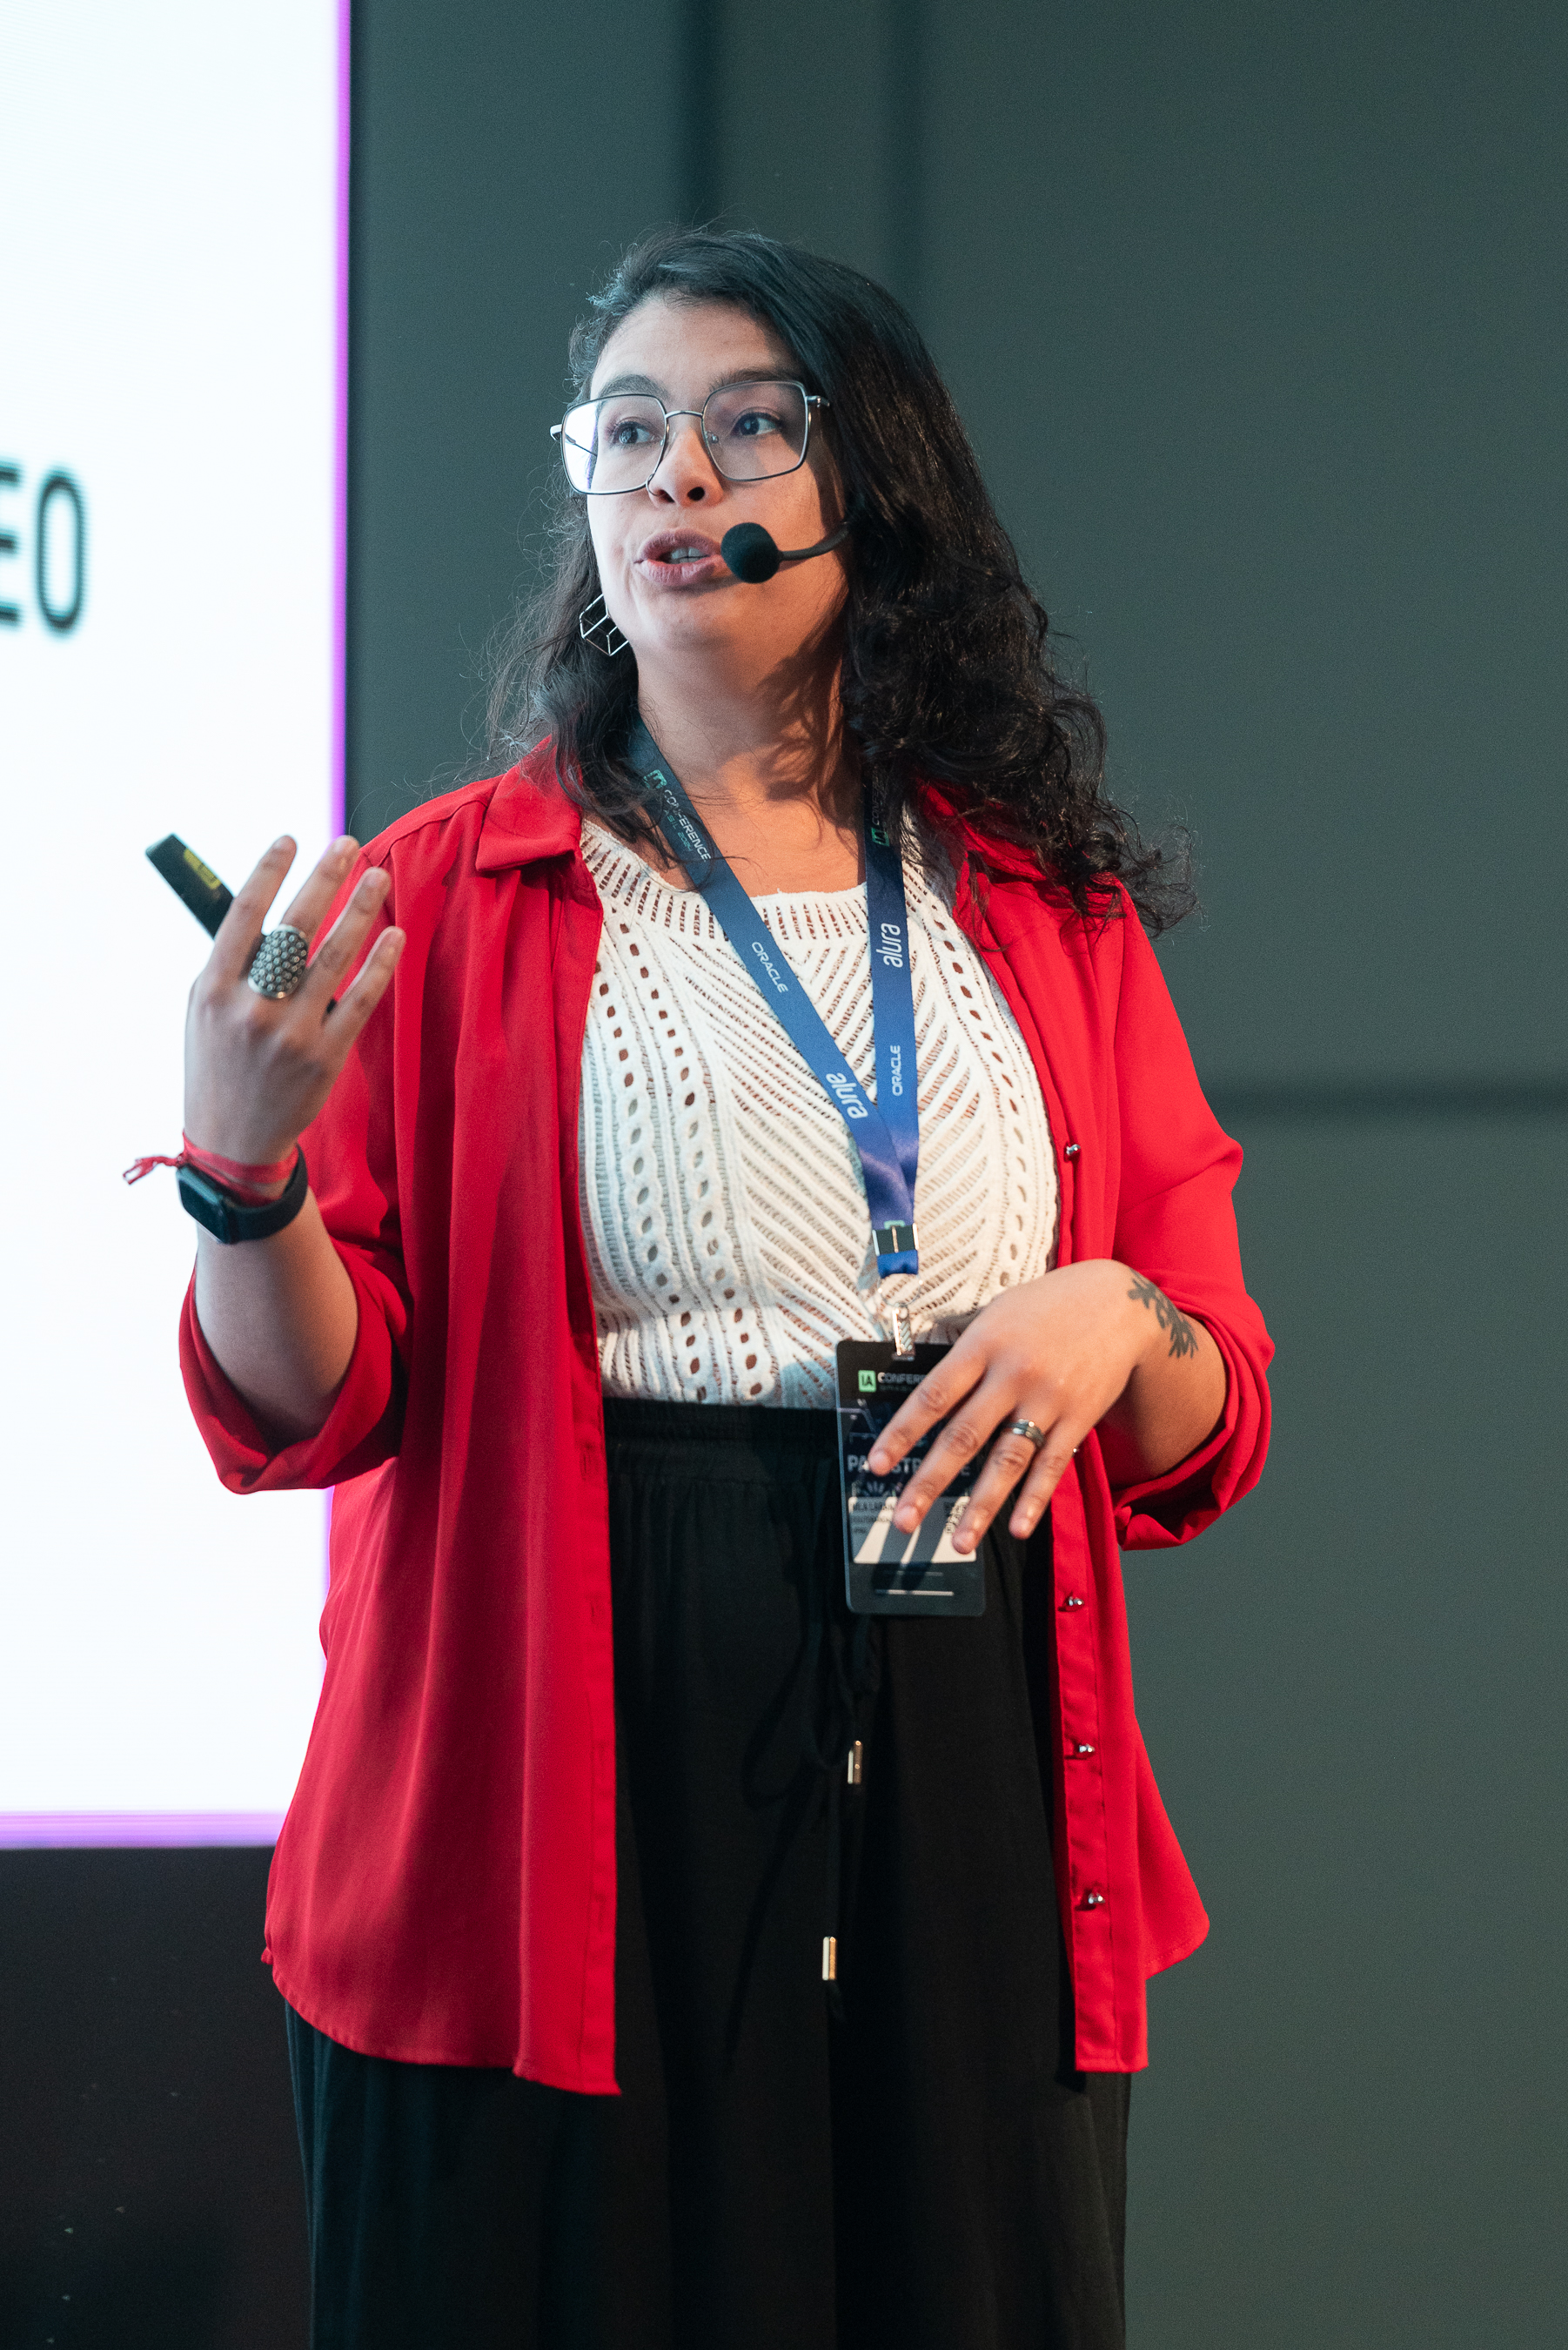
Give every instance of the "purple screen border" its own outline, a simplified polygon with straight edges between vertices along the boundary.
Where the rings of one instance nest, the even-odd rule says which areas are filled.
[[[335,824],[340,833],[346,827],[346,732],[348,372],[348,297],[350,214],[351,0],[338,0],[337,50],[337,89],[336,179],[335,382],[332,781]]]
[[[235,1846],[269,1846],[275,1843],[284,1815],[280,1813],[78,1813],[0,1814],[0,1849]]]
[[[331,791],[335,831],[341,834],[346,825],[346,684],[348,429],[351,0],[337,0],[336,56],[337,92],[333,576],[332,624],[333,629]],[[281,1813],[63,1813],[0,1814],[0,1849],[240,1846],[274,1845],[283,1821]]]

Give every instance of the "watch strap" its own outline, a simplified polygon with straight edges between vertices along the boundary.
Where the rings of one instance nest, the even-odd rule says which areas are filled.
[[[182,1204],[189,1214],[224,1244],[265,1239],[286,1228],[303,1208],[310,1185],[303,1147],[296,1146],[296,1160],[286,1186],[278,1199],[255,1207],[242,1204],[201,1170],[188,1163],[177,1169],[177,1183]]]

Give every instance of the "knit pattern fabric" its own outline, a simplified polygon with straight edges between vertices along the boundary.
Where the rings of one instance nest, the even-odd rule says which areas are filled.
[[[602,899],[604,926],[585,1039],[579,1118],[580,1196],[606,1394],[663,1400],[832,1408],[837,1341],[891,1337],[893,1305],[907,1305],[917,1338],[949,1342],[1000,1291],[1044,1274],[1054,1263],[1059,1191],[1048,1120],[1023,1038],[984,964],[953,919],[950,878],[905,855],[921,1132],[915,1205],[919,1273],[879,1279],[859,1161],[844,1121],[794,1048],[698,891],[664,883],[635,852],[586,819],[582,853]],[[863,1087],[877,1093],[867,893],[857,888],[761,896],[756,909]]]

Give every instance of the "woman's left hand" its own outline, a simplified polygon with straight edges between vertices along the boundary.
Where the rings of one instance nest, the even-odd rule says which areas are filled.
[[[989,1456],[952,1538],[957,1550],[972,1552],[1013,1486],[1024,1479],[1008,1524],[1017,1538],[1032,1534],[1083,1437],[1105,1421],[1119,1455],[1118,1479],[1161,1474],[1201,1443],[1224,1409],[1225,1369],[1208,1331],[1178,1311],[1155,1285],[1115,1260],[1090,1260],[1054,1271],[997,1297],[981,1310],[941,1363],[925,1378],[888,1424],[867,1458],[873,1474],[887,1475],[934,1423],[949,1420],[905,1491],[893,1520],[899,1531],[914,1531],[937,1496],[994,1435]],[[1029,1420],[1044,1432],[1042,1445],[1007,1430],[1017,1420]]]

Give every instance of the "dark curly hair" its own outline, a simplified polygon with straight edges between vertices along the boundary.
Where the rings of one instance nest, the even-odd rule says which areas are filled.
[[[1050,653],[1048,616],[1022,577],[1015,551],[996,515],[957,411],[911,318],[883,288],[848,266],[756,234],[675,227],[648,234],[627,253],[571,336],[568,367],[579,398],[614,328],[650,296],[735,305],[772,329],[788,348],[803,380],[830,405],[825,421],[847,500],[853,551],[843,624],[842,711],[880,823],[891,829],[908,811],[922,838],[932,837],[915,787],[934,782],[987,837],[1023,847],[1084,916],[1115,912],[1120,881],[1151,933],[1171,926],[1195,905],[1186,846],[1148,846],[1104,790],[1105,724],[1094,700],[1058,673]],[[538,591],[520,607],[495,651],[488,702],[488,755],[504,763],[543,738],[553,739],[565,789],[625,840],[656,842],[636,777],[620,757],[638,690],[634,656],[611,661],[579,638],[578,615],[601,589],[583,499],[556,476],[549,563]]]

